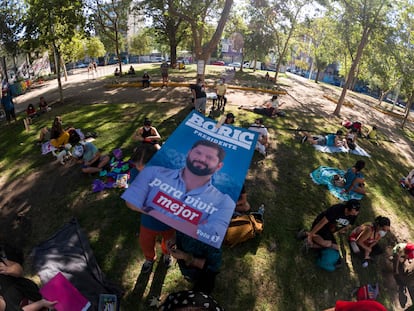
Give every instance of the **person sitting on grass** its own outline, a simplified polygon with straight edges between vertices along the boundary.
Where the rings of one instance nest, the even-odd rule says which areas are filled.
[[[96,146],[90,142],[86,142],[85,144],[80,144],[76,145],[73,152],[73,156],[78,159],[78,163],[82,163],[82,172],[89,174],[98,173],[105,169],[103,168],[110,162],[110,157],[107,155],[102,155]]]
[[[340,147],[344,146],[344,147],[348,148],[347,144],[345,139],[342,138],[343,132],[342,130],[338,130],[335,134],[322,135],[318,135],[314,136],[308,132],[303,132],[303,137],[301,141],[303,143],[307,141],[309,144],[313,145],[317,145],[333,147]]]
[[[56,148],[58,148],[65,145],[69,143],[70,136],[70,132],[75,130],[75,129],[71,127],[64,129],[62,125],[62,120],[61,116],[56,116],[53,122],[52,126],[50,130],[50,144]]]
[[[266,156],[266,147],[268,146],[269,134],[267,129],[263,124],[263,118],[259,118],[255,120],[255,123],[251,124],[249,128],[248,129],[255,132],[259,133],[259,137],[255,148],[258,151],[263,155]]]
[[[392,256],[394,277],[398,285],[402,286],[406,286],[404,278],[407,272],[406,271],[405,263],[408,261],[409,264],[414,258],[414,244],[412,243],[402,242],[404,243],[397,243],[393,248],[393,252]]]
[[[254,112],[255,113],[270,117],[274,117],[278,115],[282,116],[284,114],[279,108],[286,103],[283,103],[279,104],[278,96],[277,95],[273,95],[271,99],[272,100],[266,100],[262,106],[263,107],[249,107],[241,106],[237,109],[241,109]]]
[[[400,181],[403,187],[407,188],[409,190],[414,189],[414,169],[412,170],[411,170],[407,176],[401,179],[401,181]]]
[[[135,141],[139,141],[139,142],[152,144],[159,150],[161,147],[159,143],[161,137],[159,133],[156,128],[152,126],[152,122],[150,119],[146,118],[145,117],[143,126],[137,129],[134,134],[133,136],[133,140]]]
[[[347,145],[349,149],[353,150],[356,148],[357,144],[357,139],[358,133],[356,128],[351,128],[346,135],[346,137],[345,137]]]
[[[48,105],[43,96],[41,96],[39,100],[39,112],[41,113],[45,113],[50,111],[51,109]]]
[[[311,248],[321,249],[324,248],[332,248],[338,251],[339,250],[334,233],[345,233],[355,222],[359,213],[360,207],[360,201],[353,199],[346,202],[334,205],[325,210],[316,217],[312,224],[311,230],[307,232],[303,230],[298,233],[298,238],[302,239],[306,238],[307,246]]]
[[[245,185],[243,185],[240,195],[236,204],[235,210],[233,216],[235,216],[248,213],[250,211],[251,207],[248,201],[247,200],[247,195],[245,187]]]
[[[348,193],[353,192],[362,194],[366,194],[364,183],[365,181],[363,173],[361,172],[362,170],[365,166],[365,162],[363,160],[359,160],[350,168],[348,168],[344,175],[345,183],[343,192]]]
[[[151,80],[150,76],[147,71],[145,71],[142,77],[142,87],[144,88],[148,88],[150,86],[150,82]]]
[[[32,123],[32,119],[38,117],[39,115],[35,108],[33,104],[29,104],[26,110],[27,118],[27,119],[29,122],[30,125]]]
[[[36,284],[29,279],[23,277],[23,265],[24,259],[22,251],[11,246],[7,243],[0,243],[0,251],[1,255],[0,262],[0,311],[18,310],[29,311],[33,311],[51,309],[56,305],[57,301],[50,301],[43,299]],[[29,304],[22,304],[25,300],[29,300]]]
[[[374,124],[374,126],[372,126],[371,130],[367,133],[366,138],[370,139],[371,140],[377,140],[377,128]]]
[[[128,75],[135,75],[135,70],[133,66],[131,65],[128,72]]]
[[[368,261],[372,259],[372,257],[383,253],[384,251],[378,244],[379,240],[385,236],[390,230],[390,218],[379,216],[375,218],[374,222],[365,223],[355,228],[354,229],[349,236],[349,241],[352,251],[356,254],[360,254],[363,258],[363,267],[368,267]]]

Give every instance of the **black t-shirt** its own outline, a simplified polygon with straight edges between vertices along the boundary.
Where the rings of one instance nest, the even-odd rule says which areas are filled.
[[[346,208],[344,204],[337,204],[330,207],[326,210],[318,215],[312,225],[312,229],[324,216],[328,219],[328,223],[319,231],[328,231],[332,233],[336,232],[346,227],[355,223],[357,216],[353,215],[345,215],[345,208]]]
[[[206,93],[204,89],[204,85],[202,84],[191,84],[190,87],[190,89],[194,90],[196,98],[199,98],[206,97]]]
[[[16,277],[5,275],[0,274],[0,294],[4,299],[6,303],[6,311],[21,311],[20,304],[23,299],[26,298],[32,301],[39,301],[42,297],[39,292],[37,285],[32,281],[28,279],[21,277]],[[6,244],[0,246],[0,258],[1,256],[0,264],[7,264],[7,259],[18,263],[22,265],[23,263],[23,253],[19,250],[10,246]]]

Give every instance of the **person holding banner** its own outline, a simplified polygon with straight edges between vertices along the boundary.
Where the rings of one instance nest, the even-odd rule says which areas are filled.
[[[198,140],[193,145],[186,157],[186,166],[180,169],[172,169],[160,166],[146,166],[122,196],[128,207],[134,210],[141,210],[182,232],[214,247],[219,248],[224,238],[228,225],[236,204],[230,196],[221,192],[213,185],[211,180],[214,173],[222,168],[225,155],[224,149],[217,144],[207,140]]]

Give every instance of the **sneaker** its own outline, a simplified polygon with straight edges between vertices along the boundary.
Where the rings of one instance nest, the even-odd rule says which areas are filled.
[[[163,257],[163,262],[165,266],[165,267],[169,268],[170,267],[172,263],[172,259],[170,255],[168,254],[164,254]]]
[[[145,260],[144,264],[142,266],[141,272],[145,274],[150,273],[152,270],[154,262],[149,260]]]
[[[306,233],[305,229],[302,229],[297,233],[296,238],[299,240],[304,240],[307,236],[307,231]]]
[[[370,265],[369,264],[367,260],[364,260],[362,264],[363,269],[364,268],[366,268]]]
[[[308,138],[309,137],[305,136],[303,138],[302,136],[301,142],[302,144],[306,142]]]

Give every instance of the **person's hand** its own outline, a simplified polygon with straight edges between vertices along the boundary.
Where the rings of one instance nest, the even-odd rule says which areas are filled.
[[[0,274],[5,275],[9,275],[10,271],[10,267],[3,263],[0,263]]]
[[[191,255],[188,254],[180,250],[175,248],[171,248],[170,251],[170,253],[175,259],[180,260],[180,259],[186,261]]]
[[[54,309],[54,306],[59,302],[57,301],[49,301],[45,299],[43,299],[42,298],[41,303],[44,309],[45,308],[50,309]]]

